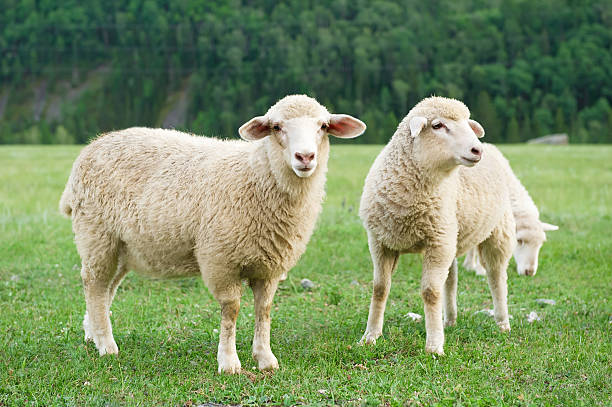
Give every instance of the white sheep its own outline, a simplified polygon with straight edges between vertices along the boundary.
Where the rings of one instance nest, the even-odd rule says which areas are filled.
[[[513,254],[516,262],[518,275],[534,276],[537,272],[539,251],[546,240],[546,232],[551,231],[558,230],[558,226],[550,224],[540,221],[538,209],[527,191],[520,181],[513,172],[509,163],[505,159],[507,176],[505,180],[508,184],[510,192],[511,204],[516,226],[516,232],[517,244]],[[475,271],[477,275],[485,275],[486,271],[479,262],[477,250],[473,248],[467,252],[463,265],[466,269]],[[490,147],[496,149],[492,144]]]
[[[374,267],[374,285],[367,326],[362,343],[373,344],[382,333],[384,311],[391,281],[391,276],[401,253],[423,253],[421,293],[424,302],[426,329],[426,352],[443,354],[444,337],[442,311],[442,294],[444,298],[445,325],[453,325],[456,320],[456,292],[457,278],[456,257],[477,244],[486,268],[497,323],[502,331],[510,331],[507,303],[507,278],[506,269],[515,244],[514,225],[507,184],[499,182],[504,172],[501,155],[495,150],[482,145],[478,139],[484,135],[484,129],[476,122],[469,119],[470,112],[464,104],[457,100],[431,96],[417,104],[402,121],[392,138],[376,159],[366,179],[360,207],[360,215],[367,232],[370,251]]]
[[[235,344],[236,323],[242,290],[242,281],[246,279],[254,292],[255,312],[255,328],[252,354],[260,369],[275,369],[279,365],[270,347],[270,308],[278,283],[296,263],[305,250],[321,208],[329,153],[329,134],[346,139],[361,135],[367,126],[349,115],[332,114],[315,100],[303,95],[292,95],[282,99],[269,109],[265,116],[255,117],[238,129],[242,138],[253,142],[198,137],[172,130],[136,128],[113,132],[100,137],[84,148],[75,162],[60,203],[61,212],[71,216],[77,248],[82,260],[81,274],[85,289],[86,307],[84,322],[85,338],[93,340],[101,355],[118,353],[109,318],[109,309],[118,285],[129,269],[162,278],[201,275],[209,290],[221,305],[221,325],[217,360],[219,372],[238,373],[241,367]]]

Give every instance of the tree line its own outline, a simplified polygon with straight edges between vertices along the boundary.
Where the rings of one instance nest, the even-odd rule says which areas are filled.
[[[276,100],[289,93],[308,93],[334,111],[356,115],[369,125],[361,143],[385,143],[409,109],[422,98],[433,94],[461,99],[471,108],[472,116],[484,125],[489,142],[517,142],[555,132],[569,133],[571,142],[612,143],[612,2],[605,0],[401,0],[262,1],[130,0],[94,1],[5,0],[0,19],[0,143],[82,143],[101,132],[137,125],[161,126],[174,97],[186,99],[179,127],[200,134],[235,138],[239,126],[250,118],[264,113]]]

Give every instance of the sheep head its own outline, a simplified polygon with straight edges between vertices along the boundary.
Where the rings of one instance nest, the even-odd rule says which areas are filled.
[[[518,275],[534,276],[537,273],[539,252],[543,244],[546,240],[546,232],[551,231],[558,230],[558,226],[539,221],[536,222],[539,224],[533,225],[527,229],[517,231],[517,244],[513,254],[516,262]]]
[[[362,134],[366,128],[365,124],[352,116],[341,114],[330,114],[327,109],[314,99],[304,95],[290,95],[280,100],[268,110],[264,116],[259,116],[252,119],[239,128],[239,135],[246,140],[258,140],[269,137],[282,148],[285,161],[299,178],[307,178],[315,172],[321,151],[321,146],[327,139],[328,134],[341,138],[353,138]]]
[[[442,168],[451,168],[461,165],[471,167],[480,161],[483,149],[482,145],[478,139],[484,136],[484,130],[478,122],[469,119],[470,113],[468,108],[458,100],[440,97],[429,97],[418,103],[409,113],[400,125],[400,129],[408,125],[410,136],[414,138],[414,143],[428,151],[428,155]]]

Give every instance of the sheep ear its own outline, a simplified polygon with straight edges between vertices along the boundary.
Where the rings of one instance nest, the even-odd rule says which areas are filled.
[[[362,121],[349,115],[341,114],[332,114],[329,122],[328,133],[336,137],[343,138],[354,138],[363,134],[367,127]]]
[[[418,116],[414,116],[416,117],[411,118],[409,124],[411,135],[413,137],[417,137],[425,126],[427,125],[427,119],[424,117]]]
[[[241,126],[238,131],[241,138],[245,140],[252,141],[261,139],[265,137],[270,134],[270,129],[269,120],[264,116],[259,116],[250,120]]]
[[[551,224],[543,222],[540,222],[544,232],[551,231],[555,231],[559,229],[560,228],[556,225]]]
[[[484,129],[477,121],[469,119],[468,122],[470,126],[478,138],[482,138],[485,134],[485,130]]]

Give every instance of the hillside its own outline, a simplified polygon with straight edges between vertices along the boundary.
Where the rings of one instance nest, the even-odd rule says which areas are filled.
[[[383,143],[391,136],[398,122],[419,99],[434,94],[463,99],[487,131],[488,142],[516,142],[553,132],[568,132],[572,142],[612,142],[612,3],[604,0],[417,1],[356,1],[338,0],[322,3],[311,1],[180,1],[141,0],[97,2],[92,0],[60,2],[6,0],[0,18],[0,143],[83,143],[99,132],[135,125],[175,127],[209,135],[236,136],[238,127],[252,116],[263,114],[271,103],[288,93],[304,92],[317,97],[331,109],[359,116],[370,128],[360,142]]]

